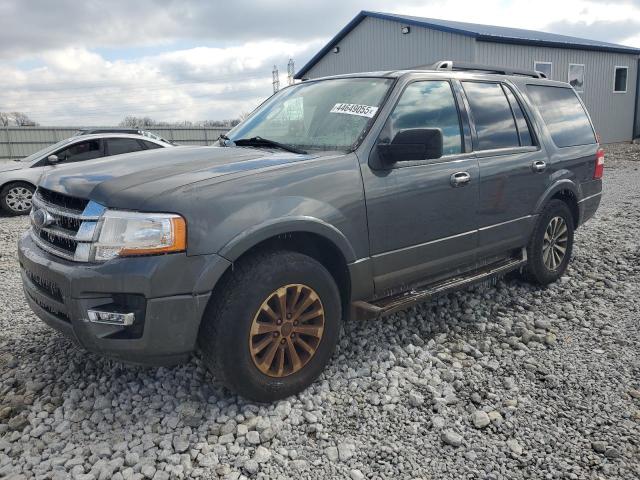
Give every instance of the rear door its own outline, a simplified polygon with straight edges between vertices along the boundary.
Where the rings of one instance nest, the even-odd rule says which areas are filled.
[[[478,212],[478,261],[486,261],[504,254],[527,243],[534,220],[533,213],[537,202],[544,192],[549,182],[550,169],[545,151],[541,148],[525,109],[515,90],[505,82],[493,81],[461,81],[470,111],[474,150],[478,158],[480,173]]]
[[[140,140],[133,138],[108,138],[106,140],[107,148],[106,152],[106,156],[110,156],[134,152],[145,150],[144,146]]]
[[[461,116],[457,96],[449,80],[424,80],[411,81],[403,88],[377,139],[377,143],[389,143],[399,130],[422,128],[440,128],[443,134],[444,154],[440,159],[400,162],[382,167],[376,166],[376,147],[372,151],[368,163],[362,163],[370,243],[376,294],[386,294],[398,287],[402,288],[415,282],[435,280],[461,268],[469,268],[474,265],[477,242],[478,163],[470,150],[471,138],[463,133],[469,131],[466,116]],[[456,175],[465,182],[455,183],[453,179]]]

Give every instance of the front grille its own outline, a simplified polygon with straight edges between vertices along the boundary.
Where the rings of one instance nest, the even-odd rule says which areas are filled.
[[[49,280],[45,279],[34,273],[24,268],[23,269],[24,273],[32,283],[42,291],[61,303],[63,300],[63,296],[61,290],[56,283]]]
[[[57,192],[39,187],[38,192],[43,200],[52,204],[60,206],[67,209],[70,209],[82,212],[89,202],[88,200],[70,196]]]
[[[70,196],[39,187],[33,197],[33,208],[31,214],[31,237],[40,248],[54,255],[73,261],[89,261],[90,244],[96,239],[99,219],[105,208],[94,202],[84,199]]]
[[[29,298],[33,302],[41,308],[50,314],[61,320],[66,322],[70,322],[69,316],[66,312],[61,309],[55,307],[47,302],[43,301],[35,295],[33,295],[28,289],[26,292]]]

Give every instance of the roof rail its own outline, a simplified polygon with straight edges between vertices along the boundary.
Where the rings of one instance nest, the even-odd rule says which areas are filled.
[[[482,72],[505,75],[516,75],[537,78],[547,78],[544,73],[533,70],[521,69],[509,67],[495,66],[448,60],[442,60],[428,66],[415,67],[417,69],[421,69],[459,71],[475,71]]]

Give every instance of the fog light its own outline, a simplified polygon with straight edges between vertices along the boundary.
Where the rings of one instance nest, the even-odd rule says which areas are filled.
[[[87,311],[90,322],[126,326],[132,325],[135,319],[135,313],[125,313],[104,311],[92,310]]]

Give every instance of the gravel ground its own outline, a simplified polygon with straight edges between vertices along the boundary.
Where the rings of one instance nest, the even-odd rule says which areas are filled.
[[[331,366],[311,388],[299,395],[272,405],[255,405],[237,398],[214,384],[197,359],[184,366],[168,369],[148,369],[126,366],[83,352],[41,324],[26,306],[20,286],[15,241],[28,224],[26,219],[0,218],[0,273],[2,280],[0,311],[0,478],[141,479],[198,478],[391,478],[484,479],[539,478],[640,478],[640,458],[640,146],[620,145],[607,147],[606,195],[596,218],[578,231],[574,259],[565,278],[544,290],[512,278],[493,286],[452,294],[378,322],[349,322]]]

